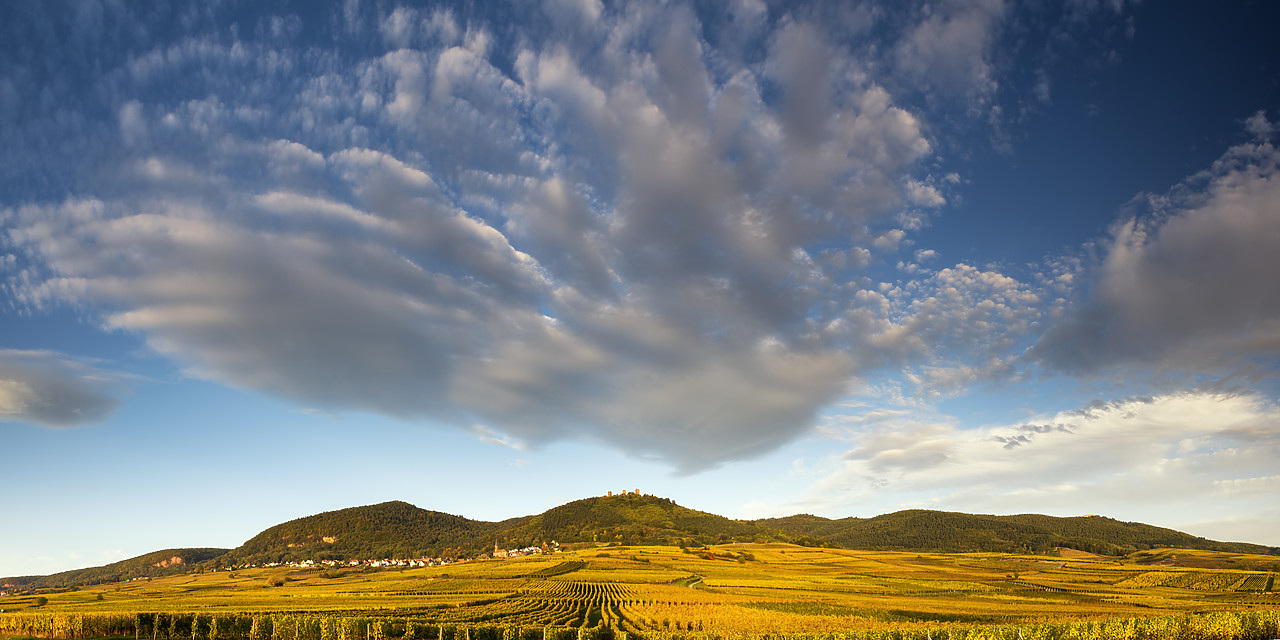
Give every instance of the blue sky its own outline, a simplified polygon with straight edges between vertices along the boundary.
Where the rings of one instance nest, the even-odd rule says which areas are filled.
[[[986,513],[1104,514],[1220,538],[1278,545],[1280,280],[1280,155],[1274,146],[1280,106],[1273,3],[952,0],[898,3],[668,3],[550,0],[509,6],[346,1],[339,3],[9,3],[0,10],[0,336],[0,457],[8,490],[0,493],[0,575],[45,574],[178,546],[236,546],[269,525],[321,511],[394,499],[483,520],[531,514],[579,497],[635,488],[730,517],[866,516],[917,507]]]

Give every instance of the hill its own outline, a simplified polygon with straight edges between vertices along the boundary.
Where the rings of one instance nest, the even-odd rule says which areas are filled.
[[[722,516],[683,507],[666,498],[630,493],[622,495],[581,499],[553,508],[541,514],[501,522],[500,535],[519,544],[536,544],[546,539],[561,542],[601,542],[605,543],[677,545],[682,543],[698,545],[734,542],[775,541],[794,541],[795,536],[750,522],[734,520]]]
[[[187,572],[194,566],[211,562],[227,553],[228,549],[210,548],[192,548],[188,549],[172,549],[157,551],[102,566],[73,570],[42,576],[30,576],[0,579],[0,585],[28,588],[55,589],[68,587],[125,581],[142,577],[156,577]]]
[[[421,509],[413,505],[397,501],[327,512],[286,522],[263,531],[219,560],[228,564],[256,564],[308,559],[335,560],[440,557],[474,557],[492,550],[495,544],[507,549],[541,545],[548,542],[569,543],[615,542],[633,544],[706,544],[728,542],[791,540],[794,536],[757,525],[682,507],[670,500],[654,496],[628,495],[586,498],[555,507],[543,513],[495,522],[478,521],[455,515]]]
[[[1119,556],[1155,548],[1177,548],[1236,553],[1262,554],[1275,553],[1276,549],[1245,543],[1218,542],[1173,530],[1140,523],[1124,522],[1101,516],[1061,517],[1032,514],[1003,516],[970,514],[925,510],[907,510],[868,518],[847,518],[834,520],[806,514],[781,518],[757,520],[757,524],[793,534],[811,537],[851,549],[944,552],[1013,552],[1045,554],[1062,547],[1108,556]]]
[[[1151,549],[1174,548],[1224,553],[1280,555],[1280,549],[1245,543],[1216,542],[1166,528],[1096,516],[1062,518],[1033,514],[995,516],[912,509],[870,518],[830,519],[806,514],[745,522],[683,507],[666,498],[636,494],[579,499],[537,514],[492,523],[425,509],[400,501],[330,511],[285,522],[262,531],[235,549],[177,549],[160,551],[105,566],[50,575],[0,579],[0,583],[27,588],[58,588],[188,571],[194,565],[202,569],[306,560],[352,560],[477,557],[498,545],[504,548],[539,546],[549,542],[699,546],[735,542],[782,542],[853,549],[922,552],[994,552],[1047,554],[1064,547],[1109,556],[1121,556]],[[1133,556],[1135,563],[1172,564],[1170,557]]]
[[[497,525],[450,514],[422,509],[402,501],[392,501],[374,505],[348,508],[295,519],[266,529],[229,553],[224,561],[230,564],[285,562],[295,560],[335,560],[473,556],[492,544]]]

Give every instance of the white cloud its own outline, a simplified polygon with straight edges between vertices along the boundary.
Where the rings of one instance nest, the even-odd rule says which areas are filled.
[[[268,145],[269,153],[271,157],[271,170],[276,172],[309,170],[314,171],[324,170],[325,164],[325,159],[323,155],[301,144],[286,140],[277,140]]]
[[[1267,140],[1276,129],[1275,124],[1269,121],[1264,110],[1260,110],[1245,120],[1245,130],[1252,135],[1261,140]]]
[[[386,54],[379,62],[392,74],[395,79],[393,99],[386,103],[386,110],[392,121],[411,125],[418,116],[428,96],[428,66],[427,59],[421,52],[402,49]]]
[[[926,83],[944,95],[957,96],[981,104],[990,99],[998,85],[990,57],[993,43],[1007,8],[1002,0],[951,0],[926,6],[926,16],[897,44],[895,61],[901,71]]]
[[[873,246],[880,251],[889,252],[897,251],[899,245],[906,236],[905,230],[897,229],[891,229],[880,234],[873,240]]]
[[[409,46],[415,38],[420,17],[415,9],[401,6],[394,9],[382,19],[379,29],[385,41],[397,48],[404,48]]]
[[[910,203],[923,207],[935,208],[945,205],[946,201],[937,188],[929,184],[914,180],[907,181],[907,198]]]
[[[1009,356],[1022,342],[1037,335],[1046,311],[1041,286],[1025,283],[993,270],[986,270],[962,263],[931,272],[915,264],[903,264],[903,270],[919,277],[900,286],[882,283],[879,291],[859,290],[834,329],[861,347],[858,353],[869,361],[892,367],[906,367],[907,380],[920,387],[921,395],[954,394],[964,389],[969,383],[1003,379],[1015,374]],[[918,370],[911,363],[921,363]]]
[[[1270,462],[1280,451],[1280,408],[1256,395],[1190,391],[1100,403],[1015,424],[963,429],[944,417],[891,416],[873,423],[830,428],[855,445],[843,457],[839,467],[811,489],[825,510],[844,511],[858,503],[888,511],[919,500],[936,509],[992,512],[1106,513],[1108,508],[1128,510],[1114,515],[1129,520],[1145,515],[1169,523],[1185,523],[1185,512],[1216,513],[1215,502],[1230,503],[1227,512],[1274,489],[1275,475]]]

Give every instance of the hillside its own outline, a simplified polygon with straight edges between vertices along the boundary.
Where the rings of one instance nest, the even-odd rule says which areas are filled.
[[[968,514],[925,510],[907,510],[864,519],[860,518],[828,519],[808,514],[755,521],[760,525],[797,535],[807,536],[852,549],[951,552],[1017,552],[1045,554],[1060,546],[1103,555],[1118,556],[1154,548],[1177,548],[1238,553],[1267,554],[1277,550],[1260,545],[1212,541],[1174,530],[1097,516],[1060,517],[1032,514],[1004,516]]]
[[[42,576],[30,576],[0,579],[0,586],[18,586],[26,588],[43,588],[47,589],[125,581],[141,577],[156,577],[187,572],[195,565],[211,562],[227,553],[228,549],[208,548],[161,550],[102,566],[73,570]]]
[[[278,562],[307,559],[326,560],[438,557],[472,557],[491,550],[496,543],[504,548],[539,546],[547,542],[615,542],[633,544],[706,544],[735,541],[788,540],[795,537],[756,525],[682,507],[663,497],[632,495],[586,498],[555,507],[541,514],[508,519],[499,523],[471,520],[461,516],[426,510],[398,501],[327,512],[286,522],[263,531],[221,559],[228,564]]]
[[[149,581],[84,587],[76,592],[0,594],[0,637],[84,640],[98,638],[161,640],[309,640],[466,640],[578,640],[678,640],[842,640],[1016,639],[1020,630],[1030,639],[1260,640],[1280,637],[1276,578],[1269,570],[1176,569],[1106,561],[1044,561],[1001,554],[967,555],[798,548],[793,545],[742,543],[696,552],[669,546],[590,547],[537,556],[398,570],[351,568],[336,570],[260,567],[158,578]],[[1191,612],[1214,612],[1187,634],[1173,624]],[[1042,622],[1088,621],[1074,629],[1046,628]],[[1179,550],[1206,562],[1229,554]],[[974,623],[1003,625],[977,632],[965,628]],[[1162,623],[1137,626],[1138,620],[1163,615]],[[1249,616],[1233,620],[1222,613],[1249,610]],[[1275,560],[1275,556],[1254,556],[1251,561]]]
[[[474,555],[492,545],[497,524],[471,520],[461,516],[422,509],[402,501],[392,501],[374,505],[348,508],[295,519],[266,529],[229,553],[224,561],[235,564],[277,562],[296,560],[331,560],[406,558]]]
[[[504,521],[500,534],[516,544],[534,544],[544,540],[555,540],[559,542],[590,542],[676,545],[683,541],[695,545],[734,542],[772,541],[792,541],[794,536],[755,524],[683,507],[668,499],[655,496],[630,494],[587,498],[555,507],[541,514]]]
[[[326,512],[281,523],[262,531],[235,549],[177,549],[160,551],[104,566],[50,575],[0,579],[0,583],[27,588],[57,588],[184,572],[197,564],[200,569],[291,561],[360,560],[433,557],[458,558],[475,557],[492,550],[495,543],[504,548],[539,546],[549,542],[702,546],[734,542],[788,542],[810,546],[833,546],[851,549],[923,552],[1002,552],[1048,554],[1061,546],[1115,557],[1151,549],[1172,548],[1228,553],[1280,555],[1280,550],[1255,544],[1215,542],[1166,528],[1096,516],[1063,518],[1031,514],[1007,516],[979,515],[913,509],[869,518],[830,519],[806,514],[745,522],[683,507],[669,499],[649,495],[630,494],[577,500],[537,514],[492,523],[424,509],[398,501]],[[1134,556],[1135,563],[1172,564],[1171,558]]]

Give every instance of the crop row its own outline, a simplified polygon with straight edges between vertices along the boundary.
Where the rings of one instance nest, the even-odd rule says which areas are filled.
[[[935,625],[893,626],[860,629],[834,628],[824,632],[795,632],[760,634],[701,628],[685,621],[674,627],[640,630],[621,616],[621,607],[610,604],[607,608],[617,624],[570,627],[548,619],[546,625],[437,623],[411,618],[163,613],[108,614],[100,613],[13,613],[0,615],[0,636],[23,636],[56,640],[82,640],[132,636],[137,640],[436,640],[627,640],[630,634],[634,640],[1189,640],[1263,640],[1280,637],[1280,611],[1224,612],[1171,617],[1119,618],[1097,621],[1009,625]]]
[[[1208,591],[1242,591],[1255,592],[1268,591],[1269,575],[1260,573],[1244,574],[1234,573],[1200,572],[1150,571],[1130,578],[1119,583],[1118,586],[1130,588],[1137,587],[1162,587]]]
[[[22,636],[55,640],[87,640],[133,636],[137,640],[293,640],[626,640],[626,634],[615,634],[608,628],[590,629],[548,625],[537,626],[469,624],[433,624],[417,619],[376,617],[359,617],[160,613],[110,614],[19,613],[0,615],[0,636]]]

